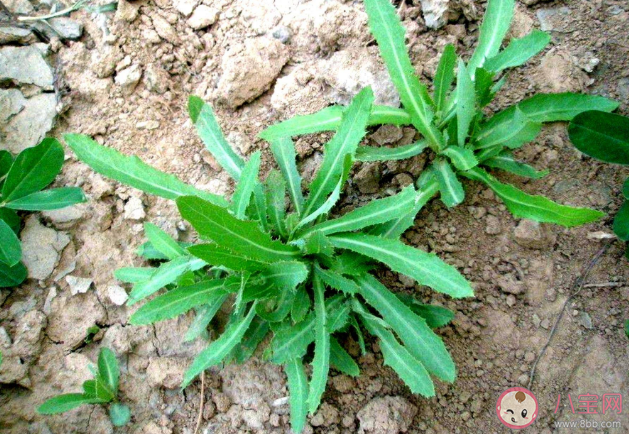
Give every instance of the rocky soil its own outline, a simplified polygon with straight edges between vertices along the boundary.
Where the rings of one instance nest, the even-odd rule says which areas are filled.
[[[109,1],[99,0],[67,17],[22,25],[14,16],[48,14],[55,1],[4,0],[0,12],[0,147],[15,152],[38,143],[46,134],[83,133],[207,190],[228,195],[234,187],[199,141],[184,109],[188,94],[196,94],[213,103],[228,139],[245,155],[268,146],[255,135],[273,122],[349,100],[361,87],[372,85],[379,104],[400,104],[368,30],[362,2],[335,0],[119,0],[116,11],[96,9]],[[0,291],[0,347],[5,359],[0,369],[0,430],[4,433],[76,433],[193,434],[200,412],[202,433],[289,433],[287,390],[282,370],[257,358],[245,364],[207,372],[202,409],[200,381],[181,392],[178,387],[185,367],[206,342],[181,343],[191,317],[184,317],[144,328],[126,325],[135,307],[126,307],[127,289],[112,276],[117,267],[143,264],[133,253],[143,240],[142,223],[149,220],[183,241],[193,236],[172,204],[106,180],[76,161],[68,150],[68,162],[56,184],[82,186],[90,198],[87,204],[27,217],[21,236],[30,279],[20,287]],[[610,219],[571,230],[514,219],[489,190],[468,182],[466,203],[450,211],[435,200],[421,212],[406,241],[437,254],[460,269],[475,286],[476,298],[454,301],[419,287],[391,272],[380,276],[394,289],[421,294],[426,302],[441,304],[457,312],[455,321],[441,332],[460,370],[455,385],[439,384],[436,398],[426,399],[411,394],[391,370],[383,366],[379,348],[373,341],[370,354],[358,358],[363,375],[354,379],[333,371],[319,412],[309,419],[306,433],[444,433],[507,432],[495,415],[496,398],[508,387],[530,384],[529,373],[580,271],[610,235]],[[554,429],[554,422],[582,419],[570,410],[566,395],[628,393],[629,348],[621,326],[629,314],[629,270],[620,243],[614,243],[593,270],[588,285],[572,301],[530,385],[540,404],[540,416],[528,433],[573,432]],[[629,114],[629,6],[625,0],[557,1],[521,0],[510,36],[518,37],[537,27],[552,33],[553,45],[528,65],[512,73],[492,111],[537,92],[581,91],[619,99],[622,114]],[[600,209],[612,215],[620,205],[620,189],[627,172],[583,157],[568,144],[565,125],[547,126],[541,136],[518,155],[535,166],[552,170],[542,182],[503,177],[529,192],[543,194],[561,202]],[[454,43],[461,54],[473,50],[484,3],[471,0],[407,0],[399,5],[416,71],[427,79],[433,77],[440,52],[447,43]],[[34,408],[54,394],[79,391],[102,345],[115,350],[122,365],[121,399],[133,409],[130,425],[114,429],[102,407],[87,406],[53,418],[38,416]],[[357,166],[346,196],[347,203],[392,193],[419,175],[426,161],[419,157],[409,161]],[[308,177],[316,170],[327,135],[312,135],[296,141],[302,168]],[[365,140],[380,144],[404,144],[414,140],[414,129],[381,127]],[[619,415],[592,416],[590,421],[619,420],[624,427],[599,432],[627,432],[629,412]],[[357,343],[349,337],[342,343],[357,356]],[[555,413],[558,393],[563,400]]]

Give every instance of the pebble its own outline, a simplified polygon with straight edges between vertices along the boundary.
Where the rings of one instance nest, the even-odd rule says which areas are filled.
[[[110,285],[107,289],[107,295],[112,303],[117,306],[121,306],[125,304],[128,298],[128,294],[123,287],[116,285]]]
[[[500,220],[496,217],[491,215],[487,217],[486,221],[486,225],[485,232],[490,235],[497,235],[501,233],[502,231],[502,226]]]
[[[217,19],[218,15],[218,10],[212,7],[205,5],[199,5],[194,11],[188,20],[187,19],[187,24],[195,30],[199,30],[207,27],[215,23]]]
[[[117,73],[115,79],[115,83],[119,85],[122,89],[123,93],[127,95],[131,94],[139,82],[142,75],[142,71],[139,65],[133,65],[121,70]]]
[[[158,129],[160,125],[159,121],[154,120],[151,120],[147,121],[141,121],[136,124],[136,128],[139,130],[153,130]]]
[[[87,278],[79,277],[68,275],[65,279],[68,284],[70,288],[70,291],[73,296],[79,294],[83,294],[87,292],[91,286],[94,280]]]
[[[124,218],[131,220],[140,220],[144,219],[146,215],[143,204],[140,198],[136,197],[131,197],[127,202],[124,207]]]

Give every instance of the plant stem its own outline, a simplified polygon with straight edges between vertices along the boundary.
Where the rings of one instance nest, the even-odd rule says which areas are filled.
[[[18,21],[24,22],[28,22],[45,20],[65,15],[70,13],[80,8],[87,0],[80,0],[71,6],[61,10],[57,12],[46,15],[40,16],[23,16],[17,17]]]

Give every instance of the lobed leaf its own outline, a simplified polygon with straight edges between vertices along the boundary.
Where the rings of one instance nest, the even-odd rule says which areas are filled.
[[[397,240],[383,238],[371,235],[361,234],[339,234],[330,236],[330,240],[335,247],[350,250],[386,264],[394,271],[404,274],[414,279],[419,283],[430,287],[439,292],[449,295],[454,298],[473,296],[473,291],[468,281],[453,267],[444,262],[434,254],[427,253],[418,249],[408,246]]]
[[[65,134],[64,138],[69,147],[74,151],[78,158],[98,173],[122,183],[150,194],[173,200],[181,196],[194,195],[204,199],[216,205],[226,207],[228,202],[220,196],[200,190],[183,182],[173,175],[162,172],[146,164],[136,156],[127,157],[113,149],[102,146],[87,136],[78,134]]]
[[[439,328],[448,324],[455,318],[455,313],[444,307],[436,305],[430,305],[421,303],[412,296],[404,294],[396,294],[398,298],[412,310],[416,314],[424,319],[429,327],[434,328]]]
[[[486,172],[479,168],[475,168],[462,174],[468,178],[482,182],[490,187],[498,197],[500,197],[513,215],[519,218],[526,218],[541,222],[553,223],[568,227],[572,227],[592,222],[600,219],[605,214],[596,210],[585,208],[577,208],[558,204],[542,196],[536,196],[530,195],[510,185],[501,183]]]
[[[229,249],[217,244],[200,244],[188,247],[188,250],[191,254],[201,259],[212,266],[221,266],[236,271],[248,271],[252,272],[264,269],[269,264],[246,257],[239,253],[235,253]]]
[[[331,269],[323,269],[317,264],[315,267],[315,273],[323,283],[330,287],[343,292],[349,295],[352,295],[357,293],[359,289],[354,281],[345,277]]]
[[[196,128],[199,135],[208,150],[214,157],[217,161],[235,180],[239,180],[244,166],[245,165],[241,157],[237,155],[229,144],[225,139],[216,119],[212,108],[209,104],[205,104],[203,100],[196,96],[190,96],[188,104],[188,108],[191,119]]]

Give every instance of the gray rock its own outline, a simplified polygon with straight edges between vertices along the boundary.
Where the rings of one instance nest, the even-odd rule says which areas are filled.
[[[32,84],[41,87],[46,90],[53,90],[54,77],[50,67],[44,58],[40,44],[37,44],[24,47],[5,47],[0,50],[0,81],[11,80],[21,84]]]
[[[232,108],[236,108],[249,101],[253,100],[269,89],[288,60],[288,49],[278,40],[265,37],[245,39],[245,42],[234,44],[223,57],[222,68],[223,73],[218,84],[218,91],[223,101]]]
[[[51,93],[42,93],[28,99],[22,100],[13,93],[13,97],[23,104],[23,109],[12,117],[7,123],[0,122],[0,148],[8,150],[16,154],[27,148],[37,145],[44,138],[46,134],[53,126],[56,115],[56,108],[57,102],[55,94]]]
[[[542,31],[550,31],[563,30],[566,25],[566,19],[571,13],[569,8],[565,7],[558,8],[540,9],[537,12],[537,16],[540,23],[540,27]]]
[[[32,4],[27,0],[3,0],[3,3],[7,8],[10,11],[14,14],[21,15],[28,15],[34,12],[34,8]]]
[[[521,246],[533,249],[542,249],[550,247],[554,244],[555,238],[549,230],[538,222],[526,219],[522,219],[514,231],[514,237],[516,242]]]
[[[0,27],[0,45],[8,44],[13,43],[24,44],[28,44],[32,43],[36,41],[36,39],[30,30],[18,27],[7,26],[5,27]]]
[[[92,279],[80,277],[70,275],[66,277],[66,281],[70,287],[70,291],[72,295],[83,294],[87,292],[93,283]]]
[[[42,212],[44,217],[48,219],[59,229],[67,229],[72,226],[76,222],[80,220],[84,217],[86,207],[84,203],[71,206],[60,209],[47,211]]]
[[[51,275],[62,251],[70,241],[69,237],[65,234],[43,226],[35,215],[31,215],[26,221],[25,228],[22,230],[21,235],[23,254],[23,262],[28,270],[28,277],[37,280],[45,280]]]
[[[25,107],[26,100],[18,89],[0,89],[0,124],[4,124],[13,116],[17,114]]]
[[[198,5],[199,1],[197,0],[173,0],[173,5],[177,11],[179,11],[183,16],[187,17],[191,15],[195,7]]]
[[[117,73],[115,79],[115,83],[119,85],[122,89],[124,94],[131,94],[139,82],[142,75],[142,71],[139,65],[133,65],[122,70]]]
[[[380,60],[377,51],[362,47],[360,48],[351,48],[336,52],[324,65],[321,72],[324,82],[331,87],[330,97],[333,102],[341,104],[348,105],[353,97],[363,88],[371,85],[375,98],[375,103],[398,107],[400,102],[398,93],[384,65]]]
[[[284,44],[288,43],[290,41],[292,34],[289,28],[285,26],[279,26],[273,30],[272,35],[274,38],[278,40]]]
[[[194,29],[197,30],[205,28],[215,23],[218,16],[218,9],[204,5],[199,5],[194,11],[191,16],[187,21],[187,24]]]
[[[623,78],[619,80],[618,85],[618,92],[625,102],[629,102],[629,78]]]
[[[83,25],[79,22],[66,17],[57,17],[47,21],[58,35],[59,35],[61,39],[75,40],[80,38],[83,32]]]
[[[421,0],[423,15],[427,27],[434,29],[437,29],[446,24],[446,13],[449,6],[450,0]]]

